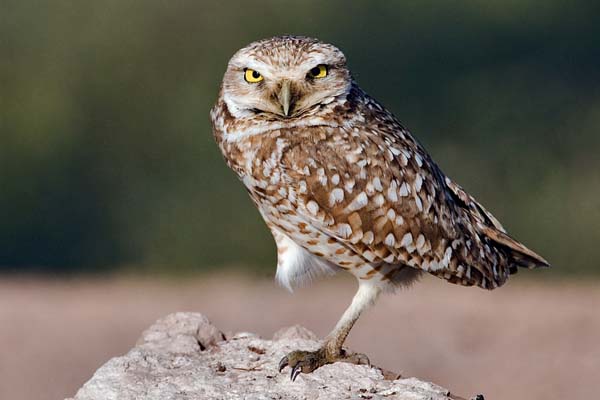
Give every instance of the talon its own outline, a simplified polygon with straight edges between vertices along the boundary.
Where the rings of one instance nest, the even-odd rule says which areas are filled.
[[[279,372],[280,372],[289,364],[289,360],[287,356],[285,356],[280,360],[278,368]]]
[[[293,383],[297,377],[300,373],[302,369],[301,365],[299,364],[298,364],[292,368],[291,373],[291,379]]]
[[[291,367],[290,376],[291,380],[295,381],[299,374],[303,373],[307,374],[312,372],[324,365],[336,362],[344,362],[361,365],[370,365],[369,359],[366,355],[359,353],[348,353],[342,350],[342,352],[330,354],[325,347],[315,351],[292,351],[280,360],[278,367],[280,372],[287,366]]]

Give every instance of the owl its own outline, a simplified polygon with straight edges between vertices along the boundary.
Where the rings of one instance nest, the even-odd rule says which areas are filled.
[[[355,276],[358,282],[357,293],[337,324],[317,351],[294,351],[283,357],[279,365],[280,372],[289,365],[293,381],[301,373],[309,373],[323,365],[335,362],[369,363],[366,356],[344,350],[343,344],[351,328],[365,309],[374,303],[380,294],[413,283],[422,273],[428,273],[454,284],[492,289],[499,287],[520,267],[532,268],[549,266],[544,259],[509,236],[498,220],[460,186],[444,174],[425,150],[392,114],[360,88],[349,71],[344,54],[334,46],[312,38],[296,36],[281,36],[255,42],[240,50],[229,61],[211,117],[214,137],[229,167],[238,175],[274,237],[278,255],[276,278],[286,288],[301,285],[319,276],[343,270]]]

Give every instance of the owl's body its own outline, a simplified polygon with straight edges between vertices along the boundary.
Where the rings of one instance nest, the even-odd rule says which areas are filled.
[[[255,43],[243,49],[232,58],[217,103],[211,113],[214,135],[229,165],[240,177],[273,234],[278,248],[277,278],[287,287],[300,284],[320,274],[344,269],[358,278],[361,290],[325,345],[334,348],[343,339],[363,308],[374,300],[379,292],[410,283],[424,271],[454,283],[491,289],[503,284],[518,266],[531,267],[548,265],[543,259],[509,237],[498,221],[468,194],[443,174],[427,153],[393,115],[359,88],[347,71],[343,54],[333,46],[303,37],[278,37]],[[243,82],[238,75],[248,70],[260,72],[260,80],[254,83],[251,75]]]

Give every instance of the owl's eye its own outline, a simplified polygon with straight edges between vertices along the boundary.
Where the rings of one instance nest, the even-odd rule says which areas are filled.
[[[328,69],[326,65],[322,64],[321,64],[309,70],[308,76],[312,78],[322,78],[326,77],[328,73]]]
[[[259,72],[249,68],[246,68],[244,74],[244,78],[247,82],[252,83],[257,83],[263,80],[264,79],[262,75]]]

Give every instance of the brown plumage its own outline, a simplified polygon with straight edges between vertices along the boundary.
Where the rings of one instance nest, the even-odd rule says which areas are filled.
[[[278,248],[278,279],[289,288],[319,274],[344,269],[357,276],[361,288],[354,301],[324,346],[330,357],[320,364],[338,359],[343,339],[363,308],[374,301],[380,291],[411,283],[423,270],[453,283],[490,289],[500,286],[520,267],[548,266],[545,260],[509,236],[499,222],[472,197],[444,174],[422,147],[388,110],[361,90],[351,77],[343,54],[333,46],[305,37],[277,37],[252,44],[236,53],[229,64],[217,103],[211,113],[214,135],[230,167],[238,174],[274,235]],[[298,368],[309,373],[305,357],[299,357]]]

